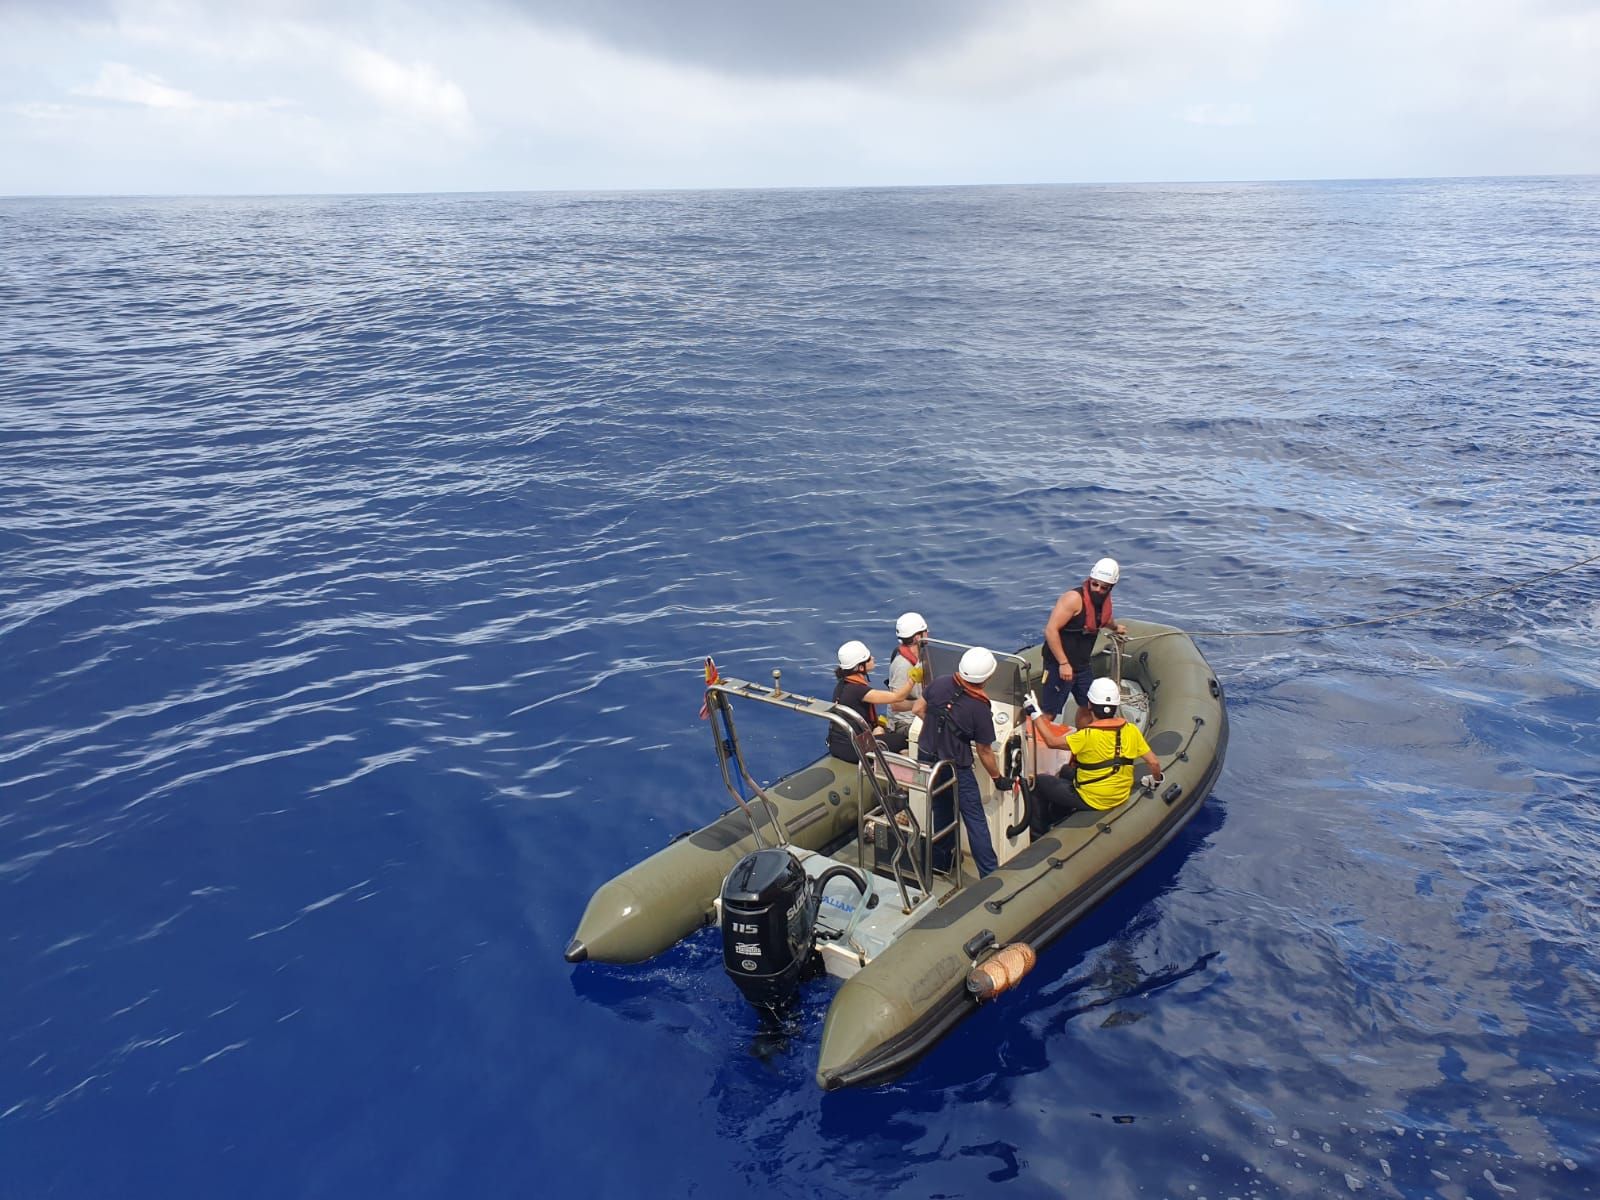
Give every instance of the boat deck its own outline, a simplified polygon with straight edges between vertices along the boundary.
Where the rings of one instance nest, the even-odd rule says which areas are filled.
[[[817,920],[818,948],[829,974],[847,980],[896,942],[903,932],[934,911],[958,890],[952,877],[934,875],[930,894],[921,892],[908,879],[904,901],[898,884],[886,867],[878,868],[877,846],[852,839],[829,854],[802,851],[798,855],[809,876],[815,878],[835,864],[853,868],[868,879],[871,890],[865,910],[858,913],[863,899],[852,881],[842,876],[831,879],[823,890]],[[1099,836],[1098,826],[1103,814],[1077,811],[1055,824],[1044,837],[1055,840],[1068,854]],[[966,886],[978,880],[977,869],[969,851],[962,849],[962,878]]]

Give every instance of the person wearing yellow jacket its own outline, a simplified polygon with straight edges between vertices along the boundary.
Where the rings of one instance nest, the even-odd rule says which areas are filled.
[[[1135,781],[1135,763],[1142,759],[1149,767],[1154,783],[1162,780],[1161,764],[1138,728],[1118,715],[1121,701],[1120,687],[1113,678],[1096,678],[1088,693],[1089,707],[1094,720],[1063,734],[1047,720],[1030,717],[1030,730],[1046,747],[1070,752],[1073,760],[1056,775],[1039,775],[1032,784],[1035,802],[1031,826],[1036,837],[1073,810],[1107,811],[1128,801]]]

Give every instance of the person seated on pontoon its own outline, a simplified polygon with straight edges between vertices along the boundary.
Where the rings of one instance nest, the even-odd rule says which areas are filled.
[[[913,684],[909,676],[898,688],[888,690],[872,688],[867,678],[876,660],[863,642],[852,640],[839,647],[835,672],[837,681],[832,700],[835,706],[852,711],[859,716],[887,750],[902,754],[908,746],[908,732],[902,728],[890,728],[878,717],[877,706],[907,700]],[[830,721],[827,738],[828,750],[836,758],[852,763],[860,761],[850,733]]]
[[[1153,784],[1163,779],[1162,767],[1138,727],[1120,717],[1121,687],[1113,678],[1099,677],[1088,689],[1088,706],[1093,719],[1082,727],[1062,735],[1048,721],[1029,716],[1030,729],[1047,748],[1070,751],[1073,760],[1056,775],[1040,774],[1033,780],[1034,811],[1030,814],[1033,836],[1040,836],[1058,820],[1076,811],[1109,811],[1128,801],[1135,781],[1134,763],[1141,759],[1148,765]]]

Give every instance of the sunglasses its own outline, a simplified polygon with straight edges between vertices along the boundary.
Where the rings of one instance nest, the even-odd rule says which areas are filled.
[[[1093,592],[1109,592],[1114,585],[1107,584],[1097,581],[1090,581],[1088,587]]]

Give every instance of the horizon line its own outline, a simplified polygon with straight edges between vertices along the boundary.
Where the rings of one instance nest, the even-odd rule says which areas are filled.
[[[1269,186],[1315,184],[1424,183],[1576,179],[1600,179],[1600,174],[1587,172],[1557,172],[1469,175],[1415,176],[1349,176],[1262,178],[1220,178],[1003,182],[923,183],[660,186],[586,188],[572,187],[417,190],[242,192],[219,191],[168,192],[25,192],[0,194],[0,201],[38,200],[315,199],[545,195],[612,195],[835,191],[914,191],[992,188],[1118,188],[1204,186]]]

